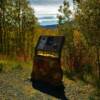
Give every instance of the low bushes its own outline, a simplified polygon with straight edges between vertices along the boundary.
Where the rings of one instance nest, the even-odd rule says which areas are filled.
[[[12,70],[22,70],[23,68],[21,64],[17,63],[12,66]]]
[[[4,64],[2,63],[0,63],[0,74],[2,72],[4,68]]]
[[[23,69],[23,68],[22,64],[21,64],[17,62],[12,63],[14,62],[10,63],[12,62],[0,62],[0,73],[4,72],[8,72],[17,71],[18,70],[19,71]]]

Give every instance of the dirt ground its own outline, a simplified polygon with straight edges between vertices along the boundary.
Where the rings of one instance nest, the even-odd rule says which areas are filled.
[[[31,72],[31,68],[26,67],[25,69],[19,70],[15,70],[7,72],[1,72],[0,75],[0,100],[61,100],[53,96],[42,92],[32,87],[32,84],[30,80],[29,80]],[[100,100],[100,99],[96,99],[96,98],[93,99],[93,93],[95,90],[96,89],[92,86],[88,84],[86,84],[80,81],[74,81],[67,79],[64,75],[63,81],[65,89],[64,90],[66,98],[68,98],[68,100],[96,100]]]

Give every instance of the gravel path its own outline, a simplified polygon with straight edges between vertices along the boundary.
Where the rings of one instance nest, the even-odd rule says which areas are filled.
[[[31,83],[28,79],[30,76],[30,70],[25,69],[20,71],[16,71],[6,72],[0,73],[0,100],[60,100],[58,99],[53,96],[51,96],[47,94],[43,93],[38,90],[33,88]],[[68,99],[69,100],[100,100],[100,99],[90,99],[90,97],[91,97],[94,90],[95,90],[91,85],[83,83],[84,82],[78,81],[79,82],[72,81],[64,77],[63,82],[64,82],[65,90],[64,89],[65,93],[65,94]]]

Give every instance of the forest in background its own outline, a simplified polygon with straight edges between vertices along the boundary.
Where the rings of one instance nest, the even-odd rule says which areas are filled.
[[[31,55],[31,53],[33,45],[33,41],[34,33],[36,25],[36,17],[34,16],[34,12],[29,3],[29,1],[25,0],[7,0],[3,1],[5,0],[0,0],[0,53],[2,57],[2,55],[5,56],[22,56]]]
[[[59,7],[59,12],[63,14],[61,15],[56,16],[59,18],[59,23],[56,29],[49,29],[41,28],[38,23],[37,19],[34,14],[34,10],[32,9],[28,0],[0,0],[0,59],[11,58],[11,59],[15,58],[23,61],[32,60],[33,56],[34,53],[33,53],[35,45],[37,42],[39,36],[44,34],[49,35],[64,35],[66,39],[62,53],[62,67],[64,68],[66,76],[67,75],[73,77],[77,76],[77,77],[87,81],[90,81],[95,80],[98,84],[100,81],[100,22],[100,1],[94,0],[73,0],[74,8],[74,12],[72,12],[69,8],[69,3],[65,1],[64,1],[62,6]]]

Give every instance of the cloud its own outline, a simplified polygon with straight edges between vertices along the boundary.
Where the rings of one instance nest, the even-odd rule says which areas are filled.
[[[30,2],[33,9],[34,7],[35,14],[38,19],[38,20],[41,25],[51,24],[54,23],[52,24],[57,24],[58,20],[57,19],[57,14],[59,13],[58,10],[60,5],[62,5],[64,0],[30,0]],[[73,9],[72,4],[72,0],[68,0],[70,3],[70,9],[72,10]],[[55,18],[50,18],[50,17],[54,17]]]
[[[42,15],[42,14],[47,14],[48,15],[48,14],[57,14],[58,13],[59,6],[62,5],[64,0],[30,0],[31,5],[34,8],[36,16]],[[72,4],[72,0],[68,0],[70,4],[70,7],[72,9],[72,6],[73,4]],[[66,0],[67,1],[67,0]]]
[[[31,4],[38,5],[53,5],[58,4],[62,4],[63,0],[30,0]]]
[[[39,17],[39,16],[44,15],[57,15],[59,6],[58,5],[52,6],[48,6],[50,5],[46,6],[42,6],[38,5],[39,6],[34,5],[30,5],[34,8],[35,14],[35,15]]]

